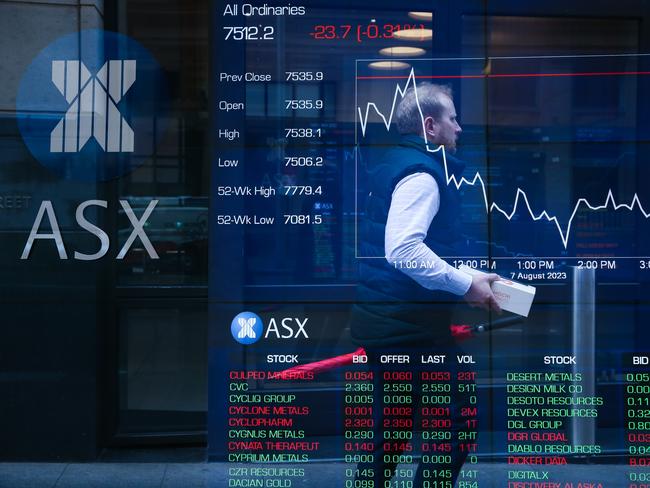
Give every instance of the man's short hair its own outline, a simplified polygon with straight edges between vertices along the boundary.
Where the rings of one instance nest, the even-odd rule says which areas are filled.
[[[417,106],[416,99],[416,92],[414,87],[410,87],[405,93],[396,110],[395,119],[399,134],[422,134],[423,121]],[[438,121],[442,114],[443,106],[442,97],[445,96],[452,99],[452,91],[450,86],[433,84],[426,82],[417,84],[417,103],[418,101],[424,118],[431,116]]]

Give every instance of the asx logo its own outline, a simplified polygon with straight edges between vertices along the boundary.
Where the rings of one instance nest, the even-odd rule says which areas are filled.
[[[68,256],[53,205],[51,201],[45,200],[41,204],[21,256],[21,260],[28,259],[33,246],[36,240],[50,240],[54,242],[60,259],[65,260]],[[139,219],[127,200],[120,200],[119,202],[132,227],[132,232],[117,255],[116,259],[123,259],[136,239],[139,239],[151,259],[159,259],[158,255],[144,230],[148,220],[159,200],[151,200]],[[75,215],[78,226],[92,234],[100,241],[100,247],[95,253],[89,254],[74,251],[74,260],[91,261],[99,259],[106,255],[110,246],[110,239],[106,232],[88,220],[84,213],[88,207],[98,207],[107,208],[108,202],[104,200],[88,200],[78,205]],[[41,225],[46,216],[52,232],[40,232]]]
[[[57,39],[42,50],[29,65],[21,80],[16,97],[16,117],[23,141],[38,162],[60,178],[79,181],[104,181],[125,175],[153,157],[171,119],[168,115],[169,99],[165,73],[149,51],[132,38],[118,33],[95,29],[75,32]]]
[[[257,315],[248,311],[240,313],[234,317],[231,323],[231,333],[234,339],[241,344],[247,345],[255,343],[263,337],[266,339],[270,337],[278,339],[297,339],[301,337],[307,339],[309,338],[306,328],[308,318],[301,319],[297,318],[286,317],[279,319],[271,318],[265,332],[262,319]]]
[[[52,60],[51,80],[69,105],[66,112],[61,118],[50,134],[50,152],[58,153],[63,152],[69,153],[81,151],[92,135],[102,150],[110,152],[134,152],[134,131],[116,106],[136,80],[136,60],[111,60],[104,63],[94,77],[81,60]]]

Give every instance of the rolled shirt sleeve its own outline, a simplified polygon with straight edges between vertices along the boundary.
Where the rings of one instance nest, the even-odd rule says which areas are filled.
[[[430,225],[440,207],[440,196],[438,186],[434,178],[428,173],[421,172],[407,176],[398,182],[393,192],[385,231],[385,251],[387,261],[427,289],[445,291],[458,295],[464,295],[471,285],[472,277],[450,265],[442,259],[424,243]]]

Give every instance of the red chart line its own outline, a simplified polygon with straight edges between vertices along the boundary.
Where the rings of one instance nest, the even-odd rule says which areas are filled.
[[[615,72],[586,72],[564,73],[515,73],[493,74],[461,75],[418,75],[413,77],[417,79],[466,79],[489,78],[530,78],[553,77],[600,76],[625,76],[650,75],[650,71],[617,71]],[[384,79],[408,79],[410,75],[387,75],[383,76],[358,76],[357,80]]]

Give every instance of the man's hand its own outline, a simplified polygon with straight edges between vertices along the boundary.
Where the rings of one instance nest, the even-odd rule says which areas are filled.
[[[472,276],[472,283],[464,298],[470,305],[470,306],[482,308],[486,310],[492,310],[498,313],[501,313],[501,309],[497,302],[495,297],[490,287],[491,283],[499,279],[499,275],[492,273],[488,274],[479,274]]]

